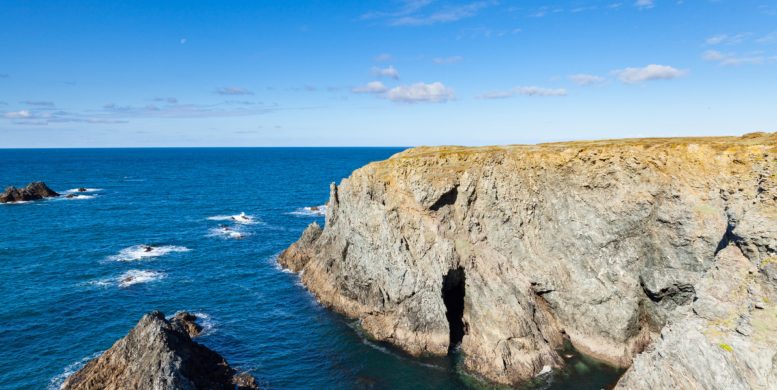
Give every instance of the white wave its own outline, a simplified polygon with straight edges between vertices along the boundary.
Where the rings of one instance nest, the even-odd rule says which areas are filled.
[[[109,286],[114,284],[115,280],[116,279],[101,279],[103,280],[98,280],[87,282],[84,284],[91,285],[92,285],[104,287]]]
[[[243,212],[239,214],[233,215],[220,215],[209,217],[206,219],[217,221],[232,221],[236,223],[245,224],[249,224],[247,225],[258,223],[256,217],[252,215],[248,215]]]
[[[209,236],[213,236],[228,239],[243,239],[249,236],[250,234],[239,229],[239,227],[232,227],[222,226],[224,227],[214,228],[209,230]]]
[[[13,202],[0,203],[0,204],[7,205],[19,205],[24,204],[31,203],[34,201],[11,201]]]
[[[96,195],[76,195],[72,196],[65,196],[57,198],[57,199],[68,200],[83,200],[95,198]]]
[[[167,275],[161,272],[142,270],[130,270],[121,275],[117,280],[119,287],[125,288],[136,284],[145,283],[158,280],[163,278]]]
[[[85,191],[80,191],[80,188],[73,188],[75,189],[70,189],[63,192],[63,193],[67,194],[76,193],[85,193],[98,192],[104,190],[100,188],[84,188]]]
[[[283,267],[279,262],[279,260],[278,255],[275,255],[270,258],[270,261],[274,268],[279,271],[285,273],[294,274],[294,272],[288,269]]]
[[[91,360],[101,355],[105,351],[100,351],[88,356],[83,358],[75,362],[70,364],[63,369],[63,372],[53,377],[49,382],[48,390],[56,390],[60,389],[65,380],[84,366]]]
[[[108,256],[108,259],[114,261],[133,261],[161,256],[173,252],[185,252],[191,249],[181,246],[160,246],[136,245],[121,250],[117,255]]]
[[[305,207],[301,208],[289,213],[290,214],[300,216],[305,216],[309,217],[312,216],[316,217],[325,216],[327,208],[326,204],[325,205],[317,206]]]
[[[197,317],[196,322],[202,327],[202,331],[200,332],[200,336],[204,336],[210,334],[214,331],[216,325],[214,321],[211,316],[205,313],[199,312],[192,313]]]

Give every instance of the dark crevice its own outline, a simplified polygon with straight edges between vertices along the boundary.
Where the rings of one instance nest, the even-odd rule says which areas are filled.
[[[453,188],[442,195],[429,209],[433,211],[437,211],[441,208],[447,205],[451,205],[455,203],[457,199],[458,195],[458,187],[454,186]]]
[[[729,221],[726,231],[720,241],[714,253],[716,255],[722,250],[731,244],[737,245],[737,242],[741,240],[741,238],[735,235],[733,232],[735,226]]]
[[[657,291],[652,291],[643,284],[645,283],[641,283],[643,291],[648,298],[653,302],[658,303],[664,301],[665,299],[669,299],[677,305],[684,305],[693,301],[696,296],[695,287],[691,284],[681,283],[677,283]]]
[[[442,296],[444,304],[446,308],[446,316],[449,326],[449,353],[454,351],[461,343],[466,332],[466,327],[463,320],[464,308],[465,286],[465,275],[463,267],[450,270],[443,278]]]

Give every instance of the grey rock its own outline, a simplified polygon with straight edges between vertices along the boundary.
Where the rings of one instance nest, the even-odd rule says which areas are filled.
[[[197,318],[195,314],[189,312],[183,311],[177,313],[172,317],[170,321],[171,325],[181,331],[185,332],[192,338],[198,337],[204,328],[196,322]]]
[[[221,389],[225,390],[242,389],[259,389],[255,381],[249,374],[237,374],[219,354],[197,343],[192,341],[184,326],[189,316],[178,316],[172,321],[167,321],[161,312],[153,312],[145,315],[131,331],[100,356],[92,360],[63,382],[62,389],[151,389],[168,390]]]
[[[60,195],[52,190],[43,182],[32,182],[25,187],[20,189],[15,187],[7,187],[4,192],[0,196],[0,203],[6,203],[37,200],[50,197],[56,197]]]

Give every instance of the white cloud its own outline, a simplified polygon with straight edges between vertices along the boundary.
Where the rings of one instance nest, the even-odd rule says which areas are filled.
[[[5,118],[12,119],[19,119],[30,118],[31,116],[30,112],[27,110],[19,110],[21,111],[11,112],[6,112],[4,115]]]
[[[640,68],[631,67],[613,71],[614,74],[623,82],[629,84],[634,84],[654,80],[663,80],[674,79],[685,75],[687,71],[677,69],[670,66],[653,64]]]
[[[756,42],[762,44],[769,44],[777,42],[777,31],[776,31],[769,33],[760,38],[757,39]]]
[[[491,1],[479,1],[466,4],[445,7],[431,13],[424,15],[414,14],[415,11],[393,19],[388,23],[396,26],[413,26],[428,25],[440,23],[446,23],[453,22],[476,15],[478,11],[493,4]]]
[[[752,34],[746,33],[740,33],[734,35],[724,34],[720,34],[709,37],[705,41],[706,44],[711,46],[724,44],[731,45],[738,44],[742,42]]]
[[[391,60],[392,58],[393,57],[389,54],[387,53],[384,53],[377,55],[374,59],[375,62],[387,62]]]
[[[473,28],[467,28],[460,31],[456,39],[463,39],[468,38],[473,39],[480,38],[484,38],[488,39],[493,38],[499,38],[516,34],[520,33],[523,30],[519,28],[507,29],[499,29],[495,30],[490,28],[482,27],[477,27]]]
[[[382,68],[374,67],[372,70],[373,74],[380,77],[386,77],[394,79],[399,79],[400,76],[398,70],[392,66],[390,66],[386,68]]]
[[[654,6],[654,0],[638,0],[633,4],[638,8],[643,9],[647,9],[655,7]]]
[[[503,99],[512,97],[516,95],[531,96],[557,96],[555,97],[565,96],[568,94],[566,90],[562,88],[555,89],[532,86],[519,86],[506,91],[491,91],[478,96],[481,99]]]
[[[402,6],[399,10],[392,12],[381,12],[371,11],[362,15],[361,18],[366,20],[379,18],[392,17],[396,17],[411,14],[416,12],[420,10],[430,4],[434,0],[402,0]]]
[[[717,62],[721,65],[727,66],[751,64],[762,64],[765,62],[765,58],[761,55],[742,56],[738,56],[732,53],[724,53],[714,50],[709,50],[703,53],[702,58],[707,61],[713,62]]]
[[[570,80],[579,85],[583,86],[600,84],[607,80],[603,77],[594,75],[586,74],[576,74],[568,76],[569,80]]]
[[[351,90],[356,93],[384,93],[387,89],[382,82],[378,81],[372,81],[363,86],[357,87]]]
[[[50,101],[35,101],[27,100],[25,101],[21,101],[20,103],[30,106],[49,107],[54,107],[54,103]]]
[[[216,93],[222,95],[251,95],[255,94],[251,91],[241,87],[222,87],[218,89],[217,88]]]
[[[385,93],[385,97],[391,101],[411,103],[420,102],[445,102],[454,98],[454,91],[440,82],[426,83],[420,82],[410,85],[406,85],[394,87]]]
[[[463,57],[459,56],[453,56],[449,57],[438,57],[433,59],[434,64],[452,64],[457,63],[463,60]]]
[[[158,102],[162,102],[170,104],[176,104],[178,103],[178,99],[174,97],[156,97],[158,98],[154,98],[153,101]]]

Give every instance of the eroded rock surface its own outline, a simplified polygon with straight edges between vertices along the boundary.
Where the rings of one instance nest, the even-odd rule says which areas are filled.
[[[152,312],[144,316],[128,335],[118,341],[99,357],[92,360],[64,382],[61,389],[187,389],[244,389],[259,389],[254,378],[247,374],[237,374],[219,354],[191,340],[190,334],[199,332],[191,314],[184,312],[177,315],[169,321],[159,312]]]
[[[412,354],[447,354],[457,327],[447,275],[461,268],[464,295],[462,352],[466,369],[498,383],[519,383],[563,362],[557,351],[567,337],[578,350],[618,366],[630,367],[618,386],[631,389],[674,388],[775,388],[777,367],[777,134],[758,133],[739,137],[624,140],[474,148],[449,147],[415,148],[359,169],[330,190],[325,229],[310,227],[300,240],[280,256],[279,262],[295,271],[303,271],[302,282],[325,305],[359,320],[365,331]]]
[[[23,188],[7,187],[4,192],[0,196],[0,203],[4,203],[37,200],[50,197],[56,197],[60,195],[51,189],[43,182],[32,182]]]

